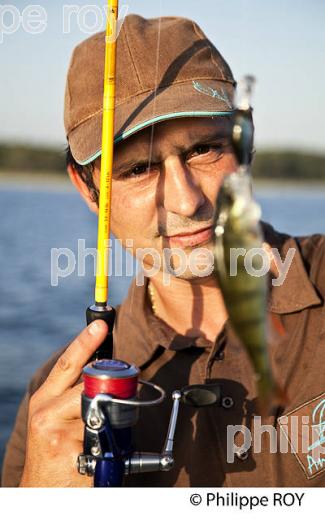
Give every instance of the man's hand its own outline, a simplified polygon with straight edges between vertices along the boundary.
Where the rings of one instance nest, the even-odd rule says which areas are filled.
[[[78,381],[83,367],[92,355],[104,340],[109,329],[103,320],[96,320],[85,329],[81,333],[69,346],[56,363],[45,382],[31,397],[29,407],[26,460],[20,487],[92,487],[92,478],[80,475],[77,469],[77,457],[83,450],[83,436],[84,426],[81,416],[81,395],[83,388],[83,384],[73,385]]]

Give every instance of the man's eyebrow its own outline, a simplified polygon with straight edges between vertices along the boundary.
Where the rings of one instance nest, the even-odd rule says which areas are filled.
[[[217,130],[205,134],[195,135],[191,140],[191,136],[189,136],[189,141],[186,145],[174,147],[173,153],[183,154],[189,151],[194,148],[200,144],[204,144],[209,143],[215,140],[223,140],[230,136],[230,132],[229,128],[218,128]],[[140,153],[135,154],[136,159],[129,159],[117,165],[116,168],[114,165],[114,172],[119,173],[123,171],[126,171],[137,165],[147,164],[149,163],[156,164],[164,160],[164,157],[157,157],[153,154],[149,157]]]
[[[148,164],[149,160],[148,157],[141,159],[138,154],[137,159],[133,160],[132,159],[121,163],[116,166],[113,167],[113,173],[119,173],[123,171],[126,171],[138,165],[144,164]]]
[[[184,151],[188,150],[198,145],[199,144],[203,144],[208,143],[214,140],[218,140],[218,139],[222,140],[228,137],[230,137],[230,130],[226,128],[221,129],[223,130],[217,129],[219,130],[207,134],[193,137],[193,139],[188,147],[184,147]]]
[[[212,143],[219,141],[223,141],[230,136],[229,130],[228,131],[226,128],[205,134],[195,135],[191,140],[190,137],[188,143],[181,146],[176,146],[175,149],[179,154],[184,154],[190,151],[199,145]]]

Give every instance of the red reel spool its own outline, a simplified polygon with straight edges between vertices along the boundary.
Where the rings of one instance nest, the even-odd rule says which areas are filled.
[[[88,365],[83,370],[84,388],[84,392],[87,397],[93,398],[98,394],[108,394],[114,397],[122,399],[129,399],[136,396],[138,381],[139,369],[135,366],[119,360],[105,359],[95,361]]]

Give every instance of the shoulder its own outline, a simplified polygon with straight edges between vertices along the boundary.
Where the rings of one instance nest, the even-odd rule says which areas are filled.
[[[321,234],[314,234],[309,236],[294,237],[297,243],[307,272],[311,281],[320,291],[323,296],[325,296],[325,235]]]
[[[277,247],[283,256],[290,247],[294,247],[298,252],[306,272],[311,282],[320,289],[321,294],[325,296],[325,235],[319,233],[303,236],[291,236],[287,234],[279,232],[273,228],[269,223],[262,222],[262,227],[265,239],[272,247]]]
[[[303,255],[305,262],[310,266],[316,263],[316,264],[321,263],[325,261],[325,234],[313,234],[308,236],[300,236],[294,237],[298,244]]]

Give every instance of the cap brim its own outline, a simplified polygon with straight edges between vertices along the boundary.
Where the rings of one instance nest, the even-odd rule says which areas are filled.
[[[118,143],[147,127],[156,123],[172,119],[187,117],[201,117],[230,116],[233,112],[234,85],[230,82],[202,79],[160,88],[154,93],[150,92],[136,96],[117,105],[115,109],[115,135],[114,142]],[[100,111],[92,117],[74,129],[69,136],[69,144],[74,158],[81,165],[86,165],[93,161],[101,155],[102,141],[102,112]]]

